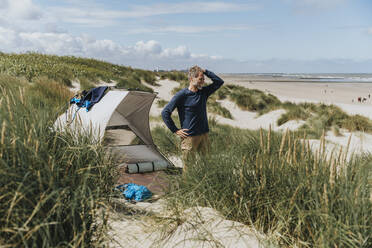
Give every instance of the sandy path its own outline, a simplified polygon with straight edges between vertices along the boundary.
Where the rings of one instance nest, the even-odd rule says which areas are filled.
[[[154,203],[145,203],[129,204],[122,201],[122,203],[139,214],[135,216],[130,216],[119,212],[113,213],[109,221],[110,230],[109,234],[112,238],[109,247],[124,247],[143,248],[152,247],[171,248],[175,247],[179,248],[198,247],[229,247],[233,248],[238,247],[256,248],[260,247],[260,240],[264,240],[265,236],[238,222],[227,220],[214,209],[203,207],[197,207],[186,209],[181,214],[175,215],[165,209],[163,200],[159,200]],[[180,219],[177,226],[175,219]]]
[[[171,93],[173,89],[179,86],[178,82],[166,79],[162,80],[158,80],[157,83],[161,86],[153,86],[149,84],[143,82],[144,85],[154,90],[155,93],[157,93],[157,96],[150,110],[150,115],[153,116],[160,116],[163,108],[158,107],[158,106],[157,102],[161,99],[163,100],[170,101],[173,96],[173,94]]]

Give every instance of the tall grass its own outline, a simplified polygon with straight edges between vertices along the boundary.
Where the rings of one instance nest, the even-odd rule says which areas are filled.
[[[140,83],[140,78],[139,78],[134,75],[135,76],[130,76],[127,78],[122,78],[118,79],[118,82],[116,86],[120,88],[124,88],[130,90],[140,90],[149,92],[153,92],[154,91],[150,88]]]
[[[80,88],[80,90],[88,90],[95,87],[95,84],[88,79],[83,77],[81,78],[79,78]]]
[[[188,79],[186,73],[178,71],[169,71],[165,72],[160,72],[156,73],[160,76],[161,79],[166,79],[166,78],[171,80],[179,82],[183,81],[187,81]]]
[[[350,132],[355,131],[372,132],[372,121],[365,117],[360,115],[348,115],[340,108],[334,105],[327,105],[319,103],[318,104],[312,103],[303,103],[297,104],[286,102],[280,105],[287,110],[277,121],[277,125],[281,125],[290,120],[305,120],[306,122],[298,131],[305,132],[313,138],[319,138],[324,130],[329,130],[333,127],[335,129],[339,129],[341,128],[349,130]]]
[[[232,101],[234,101],[237,105],[239,107],[244,110],[255,111],[259,112],[261,114],[277,108],[280,102],[276,97],[270,94],[265,94],[264,92],[257,90],[248,89],[244,87],[240,86],[231,85],[227,85],[225,89],[226,93]]]
[[[122,66],[94,59],[82,58],[71,56],[64,56],[48,55],[36,53],[16,54],[12,54],[0,53],[0,73],[7,74],[18,77],[24,77],[29,81],[33,81],[33,79],[41,77],[46,77],[52,80],[57,81],[67,86],[71,87],[71,80],[84,79],[88,82],[93,83],[102,80],[108,82],[112,80],[125,79],[132,77],[137,77],[141,80],[135,82],[139,84],[132,88],[139,88],[144,85],[140,84],[142,80],[150,84],[155,85],[156,75],[154,72]]]
[[[89,136],[74,136],[68,133],[56,133],[52,127],[55,117],[63,110],[63,106],[71,94],[68,89],[60,84],[41,80],[31,85],[24,81],[8,76],[0,75],[0,121],[1,125],[0,132],[0,247],[84,247],[101,246],[105,236],[106,218],[103,212],[99,211],[105,204],[113,183],[113,170],[109,158],[100,144],[92,142]]]
[[[372,219],[371,182],[368,182],[368,177],[372,178],[372,155],[355,156],[348,162],[344,153],[334,153],[327,159],[323,145],[314,153],[306,139],[294,133],[288,132],[283,134],[271,132],[243,130],[216,124],[212,120],[210,127],[211,151],[208,156],[197,156],[188,163],[187,173],[173,182],[168,197],[170,209],[176,214],[180,209],[198,205],[215,208],[228,218],[253,226],[269,235],[279,246],[290,247],[372,247]],[[169,154],[178,154],[179,150],[174,145],[174,135],[158,127],[153,132],[154,139],[161,149]]]

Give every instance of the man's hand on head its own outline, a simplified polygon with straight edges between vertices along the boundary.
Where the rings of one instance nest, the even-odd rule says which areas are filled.
[[[180,129],[178,130],[174,133],[177,133],[175,134],[182,138],[186,138],[188,137],[188,133],[186,131],[190,130],[188,129]]]

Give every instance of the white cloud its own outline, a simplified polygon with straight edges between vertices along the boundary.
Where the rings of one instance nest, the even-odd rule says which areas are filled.
[[[367,29],[367,33],[372,35],[372,27],[371,27]]]
[[[311,12],[315,10],[328,10],[333,9],[341,5],[345,4],[345,3],[350,0],[283,0],[286,2],[292,5],[296,11],[305,12]]]
[[[303,4],[301,5],[311,6],[319,8],[326,8],[334,6],[341,4],[342,4],[346,1],[344,0],[296,0],[297,4]]]
[[[160,54],[162,50],[161,46],[157,41],[151,40],[147,42],[141,41],[137,42],[135,46],[134,45],[134,50],[140,54]]]
[[[214,32],[231,31],[252,30],[259,27],[258,26],[246,25],[225,25],[205,26],[200,25],[198,26],[169,26],[161,27],[141,28],[137,28],[130,30],[125,31],[130,34],[149,33],[183,33],[187,34],[200,33],[209,32],[207,33]]]
[[[9,6],[9,0],[0,0],[0,10],[3,9],[7,9]]]
[[[0,44],[2,47],[7,46],[11,46],[15,43],[17,39],[17,35],[15,31],[11,30],[6,28],[0,27]]]
[[[164,49],[162,53],[161,52],[161,56],[168,59],[169,58],[178,58],[187,59],[191,58],[191,53],[187,47],[185,46],[179,46],[173,49],[170,48]]]
[[[155,40],[143,41],[139,41],[133,46],[125,46],[117,43],[111,40],[104,39],[98,40],[86,35],[75,36],[68,33],[44,32],[28,32],[12,30],[8,28],[0,27],[0,46],[3,52],[22,52],[33,51],[50,54],[65,55],[71,55],[101,59],[115,63],[129,65],[135,67],[151,69],[159,67],[162,68],[184,68],[195,59],[214,60],[217,58],[203,55],[192,54],[189,48],[183,45],[173,48],[162,48],[161,44]]]
[[[35,5],[32,1],[33,0],[0,0],[0,14],[1,16],[10,18],[14,20],[14,19],[29,20],[35,20],[39,19],[42,15],[42,13],[38,6]]]
[[[130,17],[139,17],[156,15],[169,14],[192,13],[205,13],[228,12],[243,11],[250,10],[254,10],[258,8],[258,5],[248,4],[240,4],[224,2],[182,2],[180,3],[174,3],[147,5],[141,5],[133,6],[131,11]]]
[[[131,5],[129,10],[114,10],[106,9],[101,6],[88,6],[84,5],[84,8],[78,5],[67,7],[49,7],[48,10],[49,16],[53,16],[64,22],[93,26],[103,26],[108,24],[112,24],[119,19],[147,17],[151,16],[173,14],[196,13],[211,13],[234,12],[240,11],[255,10],[259,8],[258,5],[242,3],[238,4],[237,3],[219,2],[182,2],[180,3],[164,3],[148,5]]]

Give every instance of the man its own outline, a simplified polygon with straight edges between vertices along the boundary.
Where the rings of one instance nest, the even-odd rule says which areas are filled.
[[[205,154],[209,149],[208,134],[209,130],[206,105],[208,97],[223,85],[224,81],[212,72],[201,68],[197,66],[193,66],[189,71],[188,75],[189,81],[189,86],[179,91],[175,95],[162,111],[162,117],[165,123],[170,130],[181,138],[181,147],[184,163],[184,172],[186,169],[185,163],[188,159],[190,154],[199,151]],[[181,128],[177,128],[171,117],[171,115],[175,108],[177,108],[181,126]],[[214,82],[207,86],[203,87],[204,83],[204,74]]]

